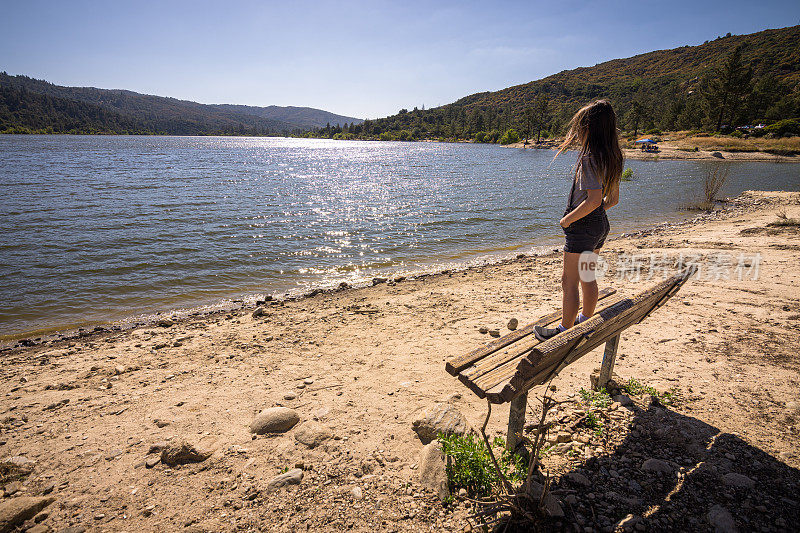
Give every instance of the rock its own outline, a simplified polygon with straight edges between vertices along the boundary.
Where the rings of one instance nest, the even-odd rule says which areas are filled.
[[[493,337],[500,337],[500,333],[499,330],[498,330],[493,329],[488,331],[489,335]]]
[[[517,329],[519,323],[517,318],[511,318],[507,324],[507,328],[512,331]]]
[[[17,493],[22,489],[22,483],[18,481],[16,481],[6,484],[3,490],[4,494],[4,497],[8,497]]]
[[[300,425],[295,432],[294,436],[296,440],[310,448],[314,448],[333,437],[332,431],[326,426],[314,421],[307,421]]]
[[[256,318],[261,317],[265,315],[265,311],[263,307],[259,306],[253,312],[251,317]]]
[[[731,514],[723,507],[719,505],[715,505],[708,511],[707,518],[709,523],[716,533],[733,533],[737,532],[735,522]]]
[[[379,284],[385,283],[389,280],[387,278],[383,277],[376,277],[372,279],[372,285],[375,286]]]
[[[266,490],[269,491],[274,490],[289,485],[297,485],[302,481],[304,474],[303,469],[295,468],[272,478],[267,485]]]
[[[639,517],[632,515],[634,514],[629,514],[615,524],[614,529],[616,531],[620,531],[629,532],[633,531],[635,527],[639,521]]]
[[[85,533],[87,529],[83,526],[71,526],[61,530],[60,531],[59,533]]]
[[[47,495],[51,493],[55,490],[56,486],[56,482],[52,481],[43,487],[42,492],[43,495]]]
[[[285,400],[293,400],[297,398],[297,394],[295,392],[291,391],[284,393],[283,398]]]
[[[569,433],[565,432],[559,432],[556,436],[555,442],[558,443],[567,443],[571,441],[573,436]]]
[[[444,455],[442,451],[441,445],[437,440],[426,445],[421,453],[418,474],[419,482],[421,486],[437,494],[438,498],[444,501],[450,494],[446,472],[446,465]]]
[[[793,415],[800,415],[800,402],[796,401],[790,401],[786,403],[786,408],[789,413]]]
[[[466,489],[464,488],[460,488],[458,492],[458,496],[461,498],[466,498],[468,495],[468,493]]]
[[[484,334],[488,333],[489,329],[488,327],[482,326],[480,327],[479,328],[479,333]]]
[[[173,326],[175,324],[174,323],[171,319],[167,318],[163,318],[159,320],[158,319],[157,325],[160,327],[168,328]]]
[[[195,446],[184,440],[177,440],[176,442],[168,444],[161,452],[161,462],[170,466],[174,466],[183,464],[201,462],[209,458],[212,454],[212,450],[203,449],[199,449]]]
[[[120,375],[125,373],[126,371],[126,367],[122,365],[117,365],[116,367],[115,365],[114,371],[115,375]]]
[[[723,481],[726,485],[738,488],[750,489],[754,488],[756,484],[754,480],[744,475],[736,473],[731,472],[723,475]]]
[[[26,533],[48,533],[51,531],[50,527],[44,524],[37,524],[31,528],[26,530]]]
[[[632,399],[628,396],[624,394],[619,394],[621,395],[617,395],[612,398],[615,402],[617,402],[622,406],[629,406],[633,404],[633,403]]]
[[[438,434],[451,435],[463,435],[469,431],[469,425],[466,419],[453,405],[446,403],[437,403],[431,409],[427,411],[423,417],[412,422],[412,428],[417,434],[422,442],[426,444],[436,439]]]
[[[641,468],[644,471],[649,472],[670,473],[672,472],[672,468],[669,464],[664,461],[657,459],[652,458],[644,461]]]
[[[303,381],[304,384],[307,385],[311,385],[314,383],[314,379],[310,378],[305,378]]]
[[[570,482],[587,487],[589,487],[591,484],[590,480],[584,475],[580,473],[576,472],[570,472],[565,476]]]
[[[718,151],[715,151],[711,153],[712,158],[713,157],[723,159],[724,157],[722,153]]]
[[[55,501],[54,497],[26,497],[25,496],[10,499],[0,504],[0,533],[8,533],[26,521],[32,518],[43,509]]]
[[[145,467],[149,469],[154,467],[161,462],[161,457],[159,456],[154,456],[146,459],[145,463]]]
[[[3,463],[8,466],[18,470],[26,474],[31,472],[36,465],[35,461],[23,456],[12,456],[5,459]]]
[[[543,509],[546,514],[551,517],[564,517],[564,512],[561,504],[559,500],[554,496],[548,492],[545,496],[542,503]]]
[[[351,490],[351,494],[353,498],[357,501],[358,501],[362,500],[364,496],[363,491],[360,486],[356,486]]]
[[[295,410],[284,407],[273,407],[263,411],[251,422],[250,429],[251,433],[259,434],[274,433],[282,433],[287,431],[296,425],[300,420],[299,416]]]

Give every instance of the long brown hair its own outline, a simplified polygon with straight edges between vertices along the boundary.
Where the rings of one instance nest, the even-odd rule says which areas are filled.
[[[581,108],[572,118],[566,137],[559,147],[556,157],[564,150],[577,144],[581,156],[590,154],[592,167],[603,183],[603,197],[619,182],[623,168],[623,157],[619,144],[616,114],[608,100],[598,100]]]

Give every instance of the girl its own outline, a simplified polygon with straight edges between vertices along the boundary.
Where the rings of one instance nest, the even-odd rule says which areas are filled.
[[[609,231],[609,223],[605,210],[617,205],[619,197],[619,183],[623,166],[623,157],[619,146],[616,115],[610,103],[604,100],[598,100],[580,109],[571,120],[569,130],[555,157],[574,144],[578,144],[579,154],[566,211],[560,222],[566,236],[562,277],[563,300],[561,324],[555,328],[536,326],[534,334],[542,342],[587,319],[593,315],[598,298],[598,285],[593,272],[599,250],[603,245]],[[578,286],[583,294],[583,312],[578,314],[579,300]]]

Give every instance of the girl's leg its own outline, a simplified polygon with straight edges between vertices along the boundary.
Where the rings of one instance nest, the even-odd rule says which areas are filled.
[[[598,299],[599,291],[597,282],[594,278],[590,281],[585,281],[581,278],[580,283],[583,300],[583,307],[581,311],[586,318],[591,317],[594,313]],[[595,268],[595,264],[593,263],[587,266],[592,272]],[[598,254],[599,250],[594,250],[594,254]]]
[[[580,254],[574,253],[564,252],[564,259],[562,275],[562,319],[561,324],[564,328],[568,328],[572,327],[577,316],[580,302],[579,297],[579,262]]]

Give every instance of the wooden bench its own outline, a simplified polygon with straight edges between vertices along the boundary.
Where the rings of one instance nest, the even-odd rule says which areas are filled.
[[[602,344],[606,344],[597,387],[605,386],[611,378],[621,332],[630,326],[643,320],[675,294],[697,269],[692,266],[630,298],[619,297],[614,289],[605,289],[600,292],[597,311],[590,319],[544,342],[538,341],[532,333],[536,325],[548,326],[561,319],[561,310],[555,311],[524,327],[514,331],[462,356],[455,357],[446,362],[446,370],[479,396],[495,404],[510,402],[507,448],[516,449],[524,423],[529,388],[546,383],[568,365]]]

